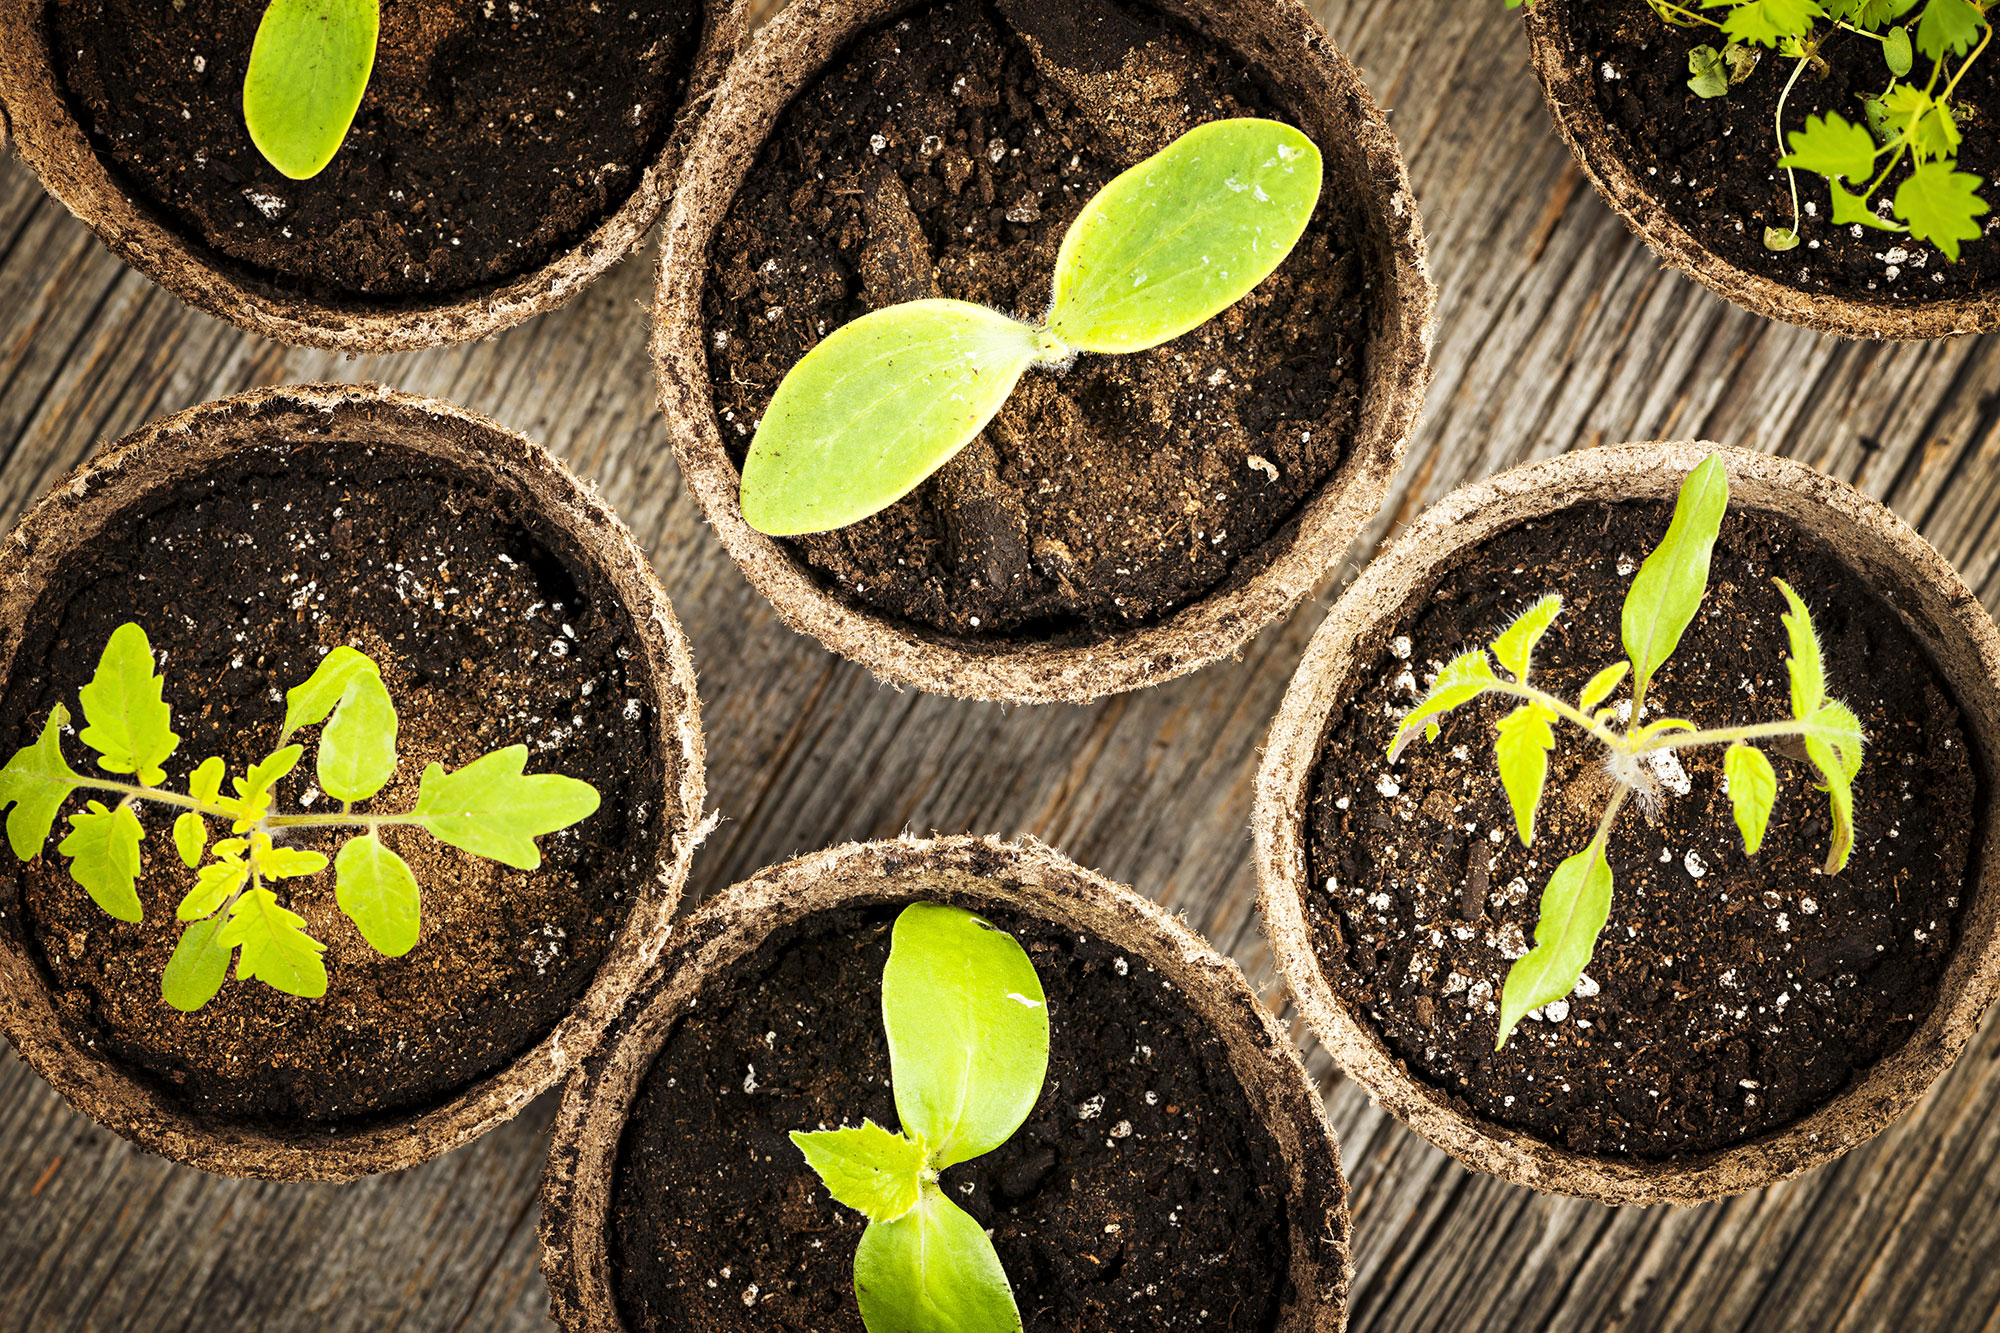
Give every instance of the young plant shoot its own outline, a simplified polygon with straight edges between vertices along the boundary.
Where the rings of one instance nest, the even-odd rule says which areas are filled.
[[[1196,328],[1247,295],[1277,268],[1301,238],[1321,193],[1322,155],[1298,129],[1265,119],[1232,119],[1204,124],[1113,180],[1084,207],[1059,246],[1048,315],[1030,324],[975,304],[943,298],[913,301],[876,310],[833,332],[797,363],[781,382],[756,431],[741,477],[741,510],[752,527],[777,537],[825,531],[856,523],[901,499],[971,443],[1003,407],[1025,370],[1066,367],[1079,352],[1130,353],[1157,346]]]
[[[310,179],[320,173],[338,152],[348,134],[372,74],[379,32],[379,0],[270,0],[256,33],[243,88],[244,120],[254,147],[281,173],[294,180]]]
[[[344,645],[327,654],[308,680],[289,692],[279,747],[224,788],[225,760],[210,756],[191,771],[185,793],[166,790],[164,764],[180,748],[148,639],[139,625],[127,622],[111,634],[91,681],[80,689],[83,744],[98,754],[97,767],[126,781],[86,776],[70,768],[59,743],[71,717],[63,704],[54,707],[36,743],[19,750],[0,771],[0,802],[10,846],[23,862],[38,856],[72,793],[102,794],[66,817],[70,830],[57,846],[73,878],[107,914],[139,924],[142,826],[137,812],[149,803],[181,811],[172,826],[172,844],[195,880],[175,912],[184,927],[162,977],[163,999],[184,1013],[200,1009],[220,990],[234,955],[238,980],[258,979],[287,994],[318,999],[328,990],[322,943],[305,932],[305,920],[282,905],[271,885],[325,871],[325,855],[282,844],[292,829],[356,829],[334,858],[336,903],[372,947],[389,958],[408,954],[420,937],[420,894],[412,869],[379,836],[385,826],[413,826],[452,846],[524,871],[540,866],[536,837],[572,826],[597,810],[599,794],[587,783],[559,775],[525,775],[526,746],[496,750],[450,773],[434,762],[422,773],[415,805],[402,814],[352,811],[382,790],[396,773],[398,717],[373,660]],[[318,784],[340,806],[315,815],[274,810],[275,790],[305,753],[294,732],[321,724],[316,761]],[[231,835],[210,845],[211,824],[226,825]]]
[[[1018,1333],[1023,1326],[1009,1282],[986,1231],[939,1188],[941,1171],[994,1150],[1009,1139],[1034,1109],[1046,1074],[1050,1039],[1045,996],[1030,959],[1013,937],[964,909],[919,901],[898,914],[882,982],[882,1006],[900,1134],[865,1120],[860,1127],[790,1134],[833,1198],[869,1218],[855,1257],[855,1292],[868,1333]]]
[[[1850,706],[1828,696],[1818,640],[1805,604],[1785,581],[1773,580],[1789,610],[1780,617],[1789,635],[1790,718],[1707,730],[1673,716],[1643,721],[1649,686],[1692,622],[1706,593],[1711,552],[1729,499],[1722,459],[1712,455],[1686,477],[1666,534],[1635,575],[1623,607],[1620,629],[1627,658],[1592,674],[1573,703],[1531,682],[1533,649],[1561,611],[1561,597],[1545,595],[1514,620],[1490,645],[1457,656],[1439,672],[1429,692],[1403,719],[1388,749],[1392,763],[1419,734],[1435,740],[1441,715],[1488,694],[1522,701],[1497,722],[1496,760],[1522,844],[1531,847],[1557,721],[1571,723],[1604,746],[1606,770],[1615,782],[1593,839],[1556,868],[1543,891],[1533,949],[1513,963],[1503,986],[1497,1050],[1524,1016],[1573,992],[1609,915],[1614,881],[1606,850],[1619,815],[1634,797],[1648,812],[1661,797],[1650,758],[1695,746],[1722,745],[1725,784],[1747,853],[1759,851],[1777,795],[1777,776],[1760,743],[1797,743],[1820,777],[1832,811],[1826,874],[1843,870],[1854,842],[1852,783],[1862,764],[1864,731]],[[1610,704],[1615,692],[1629,683],[1629,712]]]
[[[1993,40],[1993,10],[2000,0],[1684,0],[1647,0],[1669,26],[1714,29],[1716,45],[1700,45],[1690,52],[1688,88],[1702,98],[1723,98],[1754,75],[1766,50],[1786,63],[1775,75],[1785,79],[1774,128],[1778,165],[1784,168],[1791,198],[1792,226],[1766,228],[1766,248],[1786,252],[1801,244],[1802,213],[1796,171],[1820,175],[1829,193],[1831,225],[1903,233],[1934,245],[1952,262],[1958,262],[1961,242],[1980,239],[1989,205],[1979,192],[1986,181],[1957,167],[1963,109],[1953,101],[1959,85]],[[1823,76],[1831,58],[1878,61],[1883,89],[1856,108],[1859,122],[1833,112],[1788,127],[1784,105],[1808,69]],[[1912,168],[1892,193],[1884,194],[1886,182],[1905,162]],[[1511,9],[1525,0],[1506,0]]]

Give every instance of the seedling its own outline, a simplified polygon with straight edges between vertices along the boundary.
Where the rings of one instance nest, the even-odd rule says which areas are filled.
[[[141,626],[127,622],[111,634],[91,681],[78,692],[86,724],[78,736],[106,773],[130,776],[122,782],[79,774],[65,761],[60,742],[71,716],[61,703],[52,710],[36,743],[19,750],[0,771],[0,802],[10,846],[23,862],[34,859],[48,841],[63,803],[76,792],[106,794],[66,817],[71,829],[58,845],[73,878],[112,918],[137,924],[144,918],[137,892],[144,830],[137,813],[147,802],[181,810],[171,829],[175,849],[196,880],[175,913],[185,925],[162,976],[162,998],[184,1013],[200,1009],[220,990],[234,954],[238,980],[258,979],[286,994],[317,999],[327,992],[324,948],[267,885],[324,872],[328,858],[281,842],[294,829],[358,828],[334,858],[336,904],[378,953],[398,958],[414,948],[420,933],[420,892],[411,868],[380,836],[384,826],[415,826],[450,846],[526,871],[541,865],[535,838],[574,825],[598,809],[599,795],[588,783],[558,775],[525,775],[526,746],[496,750],[450,773],[434,762],[421,775],[416,804],[404,813],[359,813],[351,808],[378,794],[396,773],[398,718],[374,661],[350,647],[334,648],[304,683],[289,691],[279,747],[224,789],[225,760],[210,756],[190,772],[185,793],[166,790],[164,764],[180,747],[150,645]],[[316,761],[318,784],[340,807],[320,814],[275,812],[275,790],[305,752],[293,733],[321,724]],[[209,845],[210,823],[227,825],[231,836]]]
[[[938,1184],[941,1171],[996,1149],[1013,1135],[1036,1105],[1047,1070],[1050,1034],[1045,996],[1031,961],[1012,936],[964,909],[919,901],[898,914],[882,982],[882,1006],[900,1134],[865,1119],[860,1127],[790,1134],[833,1198],[869,1218],[855,1257],[855,1292],[868,1333],[1018,1333],[1022,1324],[1008,1278],[983,1227],[948,1198]]]
[[[914,300],[872,311],[823,339],[786,374],[758,427],[743,469],[740,501],[746,522],[767,534],[783,536],[832,530],[864,519],[902,498],[971,443],[1001,409],[1028,368],[1064,369],[1079,352],[1132,353],[1163,344],[1201,325],[1248,294],[1276,269],[1301,238],[1320,196],[1321,153],[1298,129],[1265,119],[1234,119],[1203,124],[1113,180],[1083,208],[1059,247],[1048,315],[1032,324],[975,304],[949,299]]]
[[[1667,0],[1647,0],[1651,8],[1670,26],[1713,28],[1723,46],[1699,45],[1690,54],[1688,87],[1702,98],[1721,98],[1751,77],[1767,49],[1791,63],[1774,128],[1791,196],[1792,226],[1767,228],[1763,242],[1772,251],[1788,251],[1801,244],[1802,217],[1796,171],[1821,175],[1829,192],[1831,224],[1902,233],[1935,245],[1953,263],[1961,257],[1961,242],[1981,238],[1989,203],[1979,194],[1984,178],[1957,169],[1961,109],[1953,100],[1960,82],[1993,39],[1992,11],[1999,0],[1699,0],[1683,5]],[[1887,76],[1882,93],[1860,100],[1861,124],[1834,112],[1787,131],[1784,105],[1809,67],[1823,73],[1837,42],[1872,42]],[[1885,183],[1906,160],[1912,168],[1892,195],[1883,195]],[[1506,0],[1511,9],[1525,0]]]
[[[346,138],[372,74],[379,31],[379,0],[270,0],[256,33],[242,93],[245,123],[254,146],[282,174],[297,181],[313,178],[329,164]]]
[[[1402,720],[1388,750],[1392,764],[1419,734],[1435,740],[1443,714],[1492,693],[1524,701],[1497,722],[1496,760],[1522,845],[1531,846],[1557,720],[1567,721],[1600,742],[1614,787],[1590,844],[1558,865],[1543,891],[1533,949],[1513,963],[1504,984],[1496,1051],[1528,1012],[1569,995],[1582,975],[1609,914],[1613,884],[1606,846],[1620,812],[1635,798],[1649,814],[1661,797],[1652,766],[1658,757],[1695,746],[1724,745],[1724,780],[1747,853],[1755,855],[1761,846],[1777,796],[1776,770],[1755,742],[1799,742],[1828,794],[1832,828],[1824,872],[1837,875],[1847,864],[1854,840],[1852,783],[1861,765],[1865,733],[1850,706],[1827,695],[1820,646],[1805,604],[1785,581],[1773,579],[1789,610],[1780,616],[1788,632],[1791,718],[1708,730],[1679,717],[1642,721],[1649,684],[1676,648],[1705,596],[1711,554],[1728,501],[1727,476],[1720,457],[1710,456],[1685,478],[1666,535],[1637,572],[1622,608],[1621,631],[1627,658],[1592,675],[1573,704],[1530,683],[1533,651],[1562,608],[1560,596],[1545,595],[1514,620],[1490,645],[1453,658],[1438,674],[1428,694]],[[1608,703],[1630,675],[1629,708]]]

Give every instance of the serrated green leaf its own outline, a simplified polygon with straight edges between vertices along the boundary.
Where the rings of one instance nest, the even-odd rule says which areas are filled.
[[[1829,113],[1822,117],[1808,116],[1804,128],[1789,132],[1790,153],[1780,159],[1779,165],[1811,171],[1830,178],[1843,178],[1856,183],[1865,183],[1873,172],[1877,148],[1874,138],[1865,127],[1854,124],[1836,113]]]
[[[1614,878],[1605,858],[1604,839],[1597,835],[1585,850],[1564,860],[1550,878],[1541,898],[1535,948],[1512,964],[1504,984],[1496,1049],[1500,1049],[1521,1019],[1530,1011],[1570,995],[1591,959],[1597,939],[1608,918]]]
[[[1903,233],[1907,228],[1882,217],[1871,208],[1866,198],[1850,193],[1838,181],[1828,181],[1832,203],[1831,220],[1836,227],[1857,224],[1884,231]]]
[[[918,1204],[927,1157],[924,1143],[893,1132],[867,1119],[860,1127],[814,1132],[793,1131],[789,1136],[836,1201],[862,1213],[874,1222],[887,1222],[903,1216]]]
[[[1687,87],[1699,97],[1710,100],[1726,96],[1730,88],[1729,76],[1722,51],[1707,45],[1699,45],[1689,52],[1687,64],[1691,76],[1687,82]]]
[[[183,930],[162,975],[162,999],[181,1012],[194,1012],[206,1005],[220,989],[226,978],[232,950],[219,944],[218,938],[225,924],[223,918],[215,917],[194,922]]]
[[[106,913],[119,920],[138,924],[144,915],[135,888],[141,865],[140,844],[145,834],[134,812],[124,804],[108,810],[101,802],[91,800],[84,811],[69,815],[72,830],[59,845],[58,851],[70,859],[69,874]]]
[[[1730,745],[1724,753],[1725,786],[1732,802],[1735,820],[1744,841],[1746,852],[1753,855],[1759,851],[1777,795],[1777,776],[1768,758],[1758,748],[1739,741]]]
[[[1085,206],[1065,236],[1056,261],[1049,329],[1065,346],[1091,352],[1133,352],[1163,344],[1210,320],[1254,290],[1285,260],[1303,234],[1320,196],[1322,155],[1310,139],[1293,127],[1265,119],[1243,118],[1209,122],[1185,133],[1166,148],[1115,178]]]
[[[176,909],[177,918],[184,922],[207,918],[248,882],[249,868],[240,862],[216,861],[204,866],[198,871],[195,885],[184,897]]]
[[[377,794],[394,774],[397,762],[398,715],[378,674],[363,671],[353,675],[320,738],[316,768],[322,788],[334,798],[348,802],[363,801]]]
[[[251,767],[246,775],[232,780],[237,795],[234,801],[226,798],[218,803],[236,815],[233,831],[240,834],[249,830],[269,812],[272,787],[294,769],[303,753],[303,747],[297,743],[284,747]]]
[[[890,1050],[891,1082],[904,1132],[923,1137],[938,1170],[984,1154],[1007,1140],[1033,1110],[1047,1072],[1049,1024],[1045,994],[1028,955],[1012,936],[962,908],[918,901],[900,912],[892,932],[892,949],[882,980],[882,1012]]]
[[[1912,151],[1919,162],[1955,155],[1962,140],[1956,117],[1946,103],[1931,96],[1926,90],[1910,84],[1898,84],[1887,91],[1879,101],[1883,116],[1893,126],[1900,126],[1899,134],[1908,136]]]
[[[86,726],[78,738],[100,754],[99,766],[110,773],[134,775],[142,786],[154,786],[164,779],[163,762],[175,752],[179,738],[171,729],[171,709],[163,700],[164,680],[155,673],[155,660],[143,628],[130,622],[120,625],[108,639],[92,680],[79,690]]]
[[[1528,703],[1502,718],[1499,723],[1495,751],[1502,782],[1514,814],[1519,837],[1524,846],[1532,846],[1535,817],[1547,775],[1548,753],[1554,746],[1553,722],[1555,715],[1540,704]]]
[[[1549,594],[1536,601],[1512,622],[1492,643],[1493,657],[1520,682],[1526,684],[1531,668],[1533,651],[1560,611],[1563,603],[1559,595]]]
[[[239,949],[237,972],[238,980],[259,979],[279,991],[303,998],[321,998],[327,990],[327,976],[321,955],[326,947],[303,931],[304,919],[280,905],[271,890],[256,887],[238,897],[226,923],[215,937],[218,947]]]
[[[1929,59],[1936,60],[1945,55],[1963,56],[1979,43],[1981,30],[1989,20],[1971,0],[1929,0],[1917,25],[1916,48]]]
[[[1818,0],[1704,0],[1703,9],[1726,7],[1731,10],[1722,20],[1723,31],[1732,40],[1776,47],[1787,39],[1799,40],[1810,35],[1815,21],[1827,16]]]
[[[1825,682],[1820,644],[1807,607],[1791,587],[1783,579],[1773,579],[1791,608],[1780,616],[1788,634],[1791,654],[1787,662],[1790,685],[1790,697],[1794,717],[1805,719],[1817,711],[1825,697]]]
[[[1682,485],[1667,533],[1638,571],[1622,608],[1621,638],[1633,667],[1635,709],[1641,703],[1653,675],[1671,656],[1699,608],[1706,590],[1710,558],[1729,499],[1727,473],[1719,455],[1712,455],[1692,470]]]
[[[1596,673],[1587,683],[1579,696],[1578,710],[1587,713],[1610,696],[1622,681],[1629,669],[1629,663],[1621,661]]]
[[[914,489],[976,437],[1008,399],[1020,377],[1038,355],[1035,329],[994,311],[958,300],[924,300],[872,312],[842,327],[818,344],[786,374],[759,424],[743,469],[740,500],[746,523],[772,536],[789,536],[840,528],[883,510]]]
[[[1961,241],[1980,239],[1984,232],[1976,219],[1992,211],[1977,192],[1984,178],[1955,169],[1949,161],[1934,161],[1918,165],[1896,190],[1894,209],[1916,239],[1936,245],[1952,263],[1959,261]]]
[[[523,776],[527,747],[518,745],[488,754],[449,774],[434,762],[423,773],[412,819],[441,841],[517,869],[532,870],[541,864],[541,855],[533,839],[571,826],[593,814],[599,806],[599,794],[586,782],[555,774]]]
[[[1403,719],[1388,749],[1389,762],[1393,763],[1420,731],[1435,740],[1436,730],[1431,720],[1469,702],[1501,683],[1493,671],[1486,651],[1482,649],[1460,655],[1439,672],[1430,690]]]
[[[306,681],[286,692],[287,709],[280,741],[285,743],[300,728],[319,724],[329,717],[357,676],[372,675],[379,679],[379,667],[372,659],[355,649],[342,644],[328,652]]]
[[[188,811],[178,817],[173,826],[173,837],[176,849],[186,866],[193,868],[200,865],[207,844],[208,832],[205,819],[198,812]]]
[[[870,1222],[862,1237],[855,1256],[855,1292],[868,1333],[1020,1333],[1022,1324],[1010,1285],[989,1237],[979,1224],[932,1185],[926,1185],[915,1208],[892,1222]]]
[[[318,175],[338,152],[352,124],[369,81],[375,59],[380,20],[378,0],[271,0],[257,29],[243,87],[243,113],[250,138],[261,154],[281,173],[296,181]]]
[[[387,957],[402,957],[414,947],[420,936],[421,900],[415,877],[406,862],[372,833],[353,838],[343,845],[336,858],[336,897],[339,906],[375,950]]]
[[[70,719],[66,708],[60,703],[53,708],[36,742],[17,751],[0,771],[0,809],[7,809],[6,832],[11,849],[24,862],[37,856],[51,834],[61,805],[82,779],[66,763],[60,748],[60,732]]]

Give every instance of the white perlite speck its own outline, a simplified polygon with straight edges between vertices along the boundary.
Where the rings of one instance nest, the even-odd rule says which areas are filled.
[[[1676,753],[1670,750],[1660,750],[1646,756],[1646,762],[1660,785],[1677,796],[1685,796],[1691,791],[1691,779],[1678,758]]]
[[[1385,774],[1378,779],[1376,786],[1377,790],[1384,797],[1394,798],[1400,794],[1400,786],[1396,779],[1392,776]]]
[[[1696,850],[1690,849],[1685,856],[1683,864],[1688,874],[1692,877],[1698,879],[1704,876],[1709,868]]]

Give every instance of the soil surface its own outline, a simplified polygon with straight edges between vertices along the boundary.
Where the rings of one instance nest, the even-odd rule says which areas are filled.
[[[1057,249],[1072,219],[1114,177],[1199,122],[1250,115],[1293,121],[1279,95],[1214,44],[1147,6],[1106,0],[945,0],[864,34],[784,111],[715,240],[704,304],[714,400],[724,441],[739,465],[781,377],[826,334],[875,308],[934,295],[970,300],[1031,320],[1045,315]],[[1332,176],[1301,246],[1256,292],[1212,322],[1163,347],[1130,356],[1081,356],[1066,373],[1031,371],[982,438],[903,502],[855,526],[797,540],[797,549],[842,594],[870,608],[964,636],[1045,636],[1155,622],[1230,578],[1254,574],[1268,540],[1340,461],[1357,417],[1369,297],[1362,258],[1351,248],[1360,205]]]
[[[1053,1039],[1048,1081],[1034,1113],[1004,1146],[943,1173],[946,1194],[990,1230],[1028,1329],[1271,1329],[1285,1297],[1289,1229],[1277,1146],[1253,1115],[1218,1038],[1194,1025],[1176,993],[1147,965],[1096,939],[1007,913],[989,915],[1028,949],[1049,1000]],[[610,1225],[613,1286],[633,1330],[862,1333],[851,1268],[865,1219],[831,1200],[786,1134],[863,1121],[897,1127],[878,993],[897,907],[852,907],[816,915],[773,936],[676,1027],[641,1087],[620,1149]]]
[[[1791,197],[1774,132],[1777,106],[1796,64],[1766,50],[1752,76],[1721,99],[1702,99],[1688,89],[1688,53],[1697,46],[1723,44],[1715,29],[1670,27],[1644,0],[1539,0],[1569,6],[1578,39],[1591,56],[1600,101],[1610,122],[1632,144],[1634,168],[1657,199],[1701,241],[1738,267],[1800,290],[1863,300],[1913,302],[1991,293],[2000,281],[2000,61],[1990,49],[1970,68],[1955,97],[1963,136],[1958,167],[1988,181],[1981,194],[1996,210],[1984,218],[1985,238],[1962,243],[1960,262],[1953,264],[1934,246],[1895,233],[1831,225],[1828,190],[1822,177],[1799,173],[1802,245],[1786,253],[1771,252],[1762,242],[1767,226],[1792,226]],[[1855,124],[1866,124],[1861,98],[1879,96],[1891,82],[1877,43],[1864,36],[1841,33],[1826,44],[1826,74],[1807,70],[1784,105],[1787,133],[1803,128],[1808,115],[1839,114]],[[1910,171],[1907,160],[1874,197],[1889,200]]]
[[[1790,715],[1781,576],[1806,600],[1823,641],[1829,692],[1856,708],[1870,741],[1855,787],[1857,838],[1849,864],[1838,877],[1821,874],[1829,833],[1826,799],[1804,759],[1768,745],[1780,792],[1760,854],[1746,856],[1721,779],[1721,748],[1690,749],[1656,765],[1659,822],[1650,825],[1634,803],[1621,814],[1609,847],[1615,887],[1609,923],[1575,994],[1526,1019],[1496,1055],[1497,1003],[1508,967],[1531,943],[1542,887],[1558,862],[1587,845],[1611,791],[1598,746],[1560,722],[1532,850],[1521,847],[1492,756],[1495,723],[1508,706],[1483,700],[1449,715],[1436,742],[1415,742],[1394,767],[1383,758],[1396,724],[1446,659],[1493,636],[1536,596],[1559,589],[1566,604],[1536,654],[1535,682],[1572,699],[1595,669],[1620,661],[1620,612],[1633,572],[1666,530],[1667,504],[1584,505],[1501,534],[1447,572],[1374,644],[1374,672],[1330,729],[1313,781],[1310,808],[1311,911],[1320,958],[1335,992],[1369,1018],[1410,1071],[1480,1117],[1582,1152],[1656,1159],[1736,1144],[1812,1112],[1906,1039],[1931,1008],[1957,938],[1980,780],[1952,699],[1898,616],[1824,544],[1767,515],[1732,509],[1724,521],[1702,610],[1649,692],[1646,713],[1721,727]]]
[[[375,71],[347,141],[327,169],[310,181],[291,181],[260,157],[243,123],[241,90],[263,5],[233,0],[47,0],[46,16],[59,80],[96,149],[130,190],[159,209],[177,230],[264,275],[312,296],[440,297],[531,272],[577,243],[627,199],[673,128],[702,30],[702,0],[637,0],[603,7],[591,0],[542,0],[533,6],[489,0],[385,0]]]
[[[410,862],[422,891],[422,938],[403,959],[378,956],[336,906],[332,871],[270,885],[327,948],[328,995],[308,1001],[232,977],[205,1009],[183,1016],[161,1000],[160,974],[179,935],[174,909],[194,880],[172,849],[170,811],[144,805],[143,924],[125,925],[96,908],[51,850],[25,866],[7,856],[0,878],[7,930],[24,918],[61,1012],[119,1061],[201,1113],[280,1121],[332,1121],[434,1104],[539,1042],[587,986],[622,919],[630,888],[651,872],[666,785],[651,754],[655,722],[639,672],[635,628],[608,582],[588,570],[564,538],[510,496],[411,452],[320,441],[246,452],[235,475],[191,482],[118,523],[36,607],[19,660],[44,664],[42,675],[11,681],[0,715],[6,754],[31,740],[56,702],[72,710],[113,628],[134,619],[154,644],[180,743],[164,786],[181,792],[199,760],[220,753],[234,776],[277,747],[287,689],[305,680],[330,648],[349,644],[376,658],[400,715],[398,775],[363,811],[407,810],[428,762],[454,769],[491,750],[525,742],[530,772],[561,772],[594,784],[603,807],[578,827],[541,839],[543,867],[522,873],[441,845],[414,828],[384,828],[383,838]],[[317,730],[309,730],[305,757],[277,789],[280,810],[328,812],[333,804],[313,785]],[[292,841],[332,856],[347,832],[313,830]],[[72,733],[63,744],[72,767],[84,772],[94,759]]]

